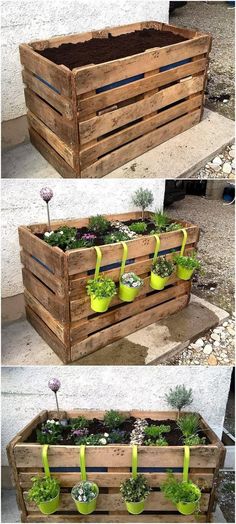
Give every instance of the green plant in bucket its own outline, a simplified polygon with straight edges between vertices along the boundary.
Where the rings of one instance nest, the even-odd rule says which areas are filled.
[[[127,302],[131,302],[137,297],[139,292],[141,288],[144,284],[144,281],[137,275],[133,272],[128,272],[130,273],[125,273],[121,276],[119,288],[119,298],[124,301]]]
[[[153,289],[158,290],[163,290],[166,285],[170,277],[174,270],[174,265],[172,261],[171,260],[167,260],[165,256],[160,256],[154,261],[151,273],[150,283],[150,287]]]
[[[162,484],[161,489],[167,499],[177,506],[176,507],[181,514],[188,515],[198,512],[199,508],[199,504],[201,496],[201,491],[199,487],[195,484],[190,481],[181,481],[175,478],[172,472],[169,472],[166,481]]]
[[[105,277],[101,275],[96,278],[88,280],[86,288],[87,289],[87,293],[91,298],[91,309],[97,312],[105,312],[108,308],[113,297],[116,293],[116,289],[115,282],[111,279]]]
[[[143,512],[146,498],[147,498],[151,490],[148,484],[148,482],[144,475],[140,474],[139,473],[136,477],[132,477],[126,480],[121,484],[120,489],[122,495],[122,499],[125,501],[128,512],[132,514],[139,514]]]
[[[86,480],[80,482],[73,487],[71,493],[72,498],[76,505],[78,512],[85,515],[90,514],[96,509],[97,498],[99,493],[99,487],[94,483]]]
[[[185,256],[179,255],[174,256],[174,261],[177,267],[177,276],[182,280],[190,280],[192,276],[195,271],[199,271],[201,268],[201,263],[196,257],[196,252],[194,252],[190,255]]]
[[[56,479],[49,476],[42,477],[38,476],[32,478],[33,485],[29,491],[28,496],[29,501],[35,502],[39,509],[43,514],[51,514],[58,510],[59,503],[60,487],[59,483]]]

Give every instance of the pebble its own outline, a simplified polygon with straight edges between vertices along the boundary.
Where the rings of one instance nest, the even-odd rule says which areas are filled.
[[[195,343],[196,346],[199,347],[203,347],[204,345],[204,341],[202,339],[198,339]]]
[[[214,355],[210,355],[208,359],[208,364],[211,365],[217,365],[218,363],[217,359]]]
[[[235,157],[235,150],[231,149],[229,152],[229,156],[234,159]]]
[[[235,334],[235,330],[231,327],[227,327],[227,331],[228,331],[230,335],[234,336]]]
[[[226,321],[223,323],[223,327],[227,327],[228,326],[228,322]]]
[[[210,355],[212,352],[212,348],[211,344],[207,344],[204,348],[203,351],[205,354]]]
[[[211,336],[212,339],[216,341],[220,341],[220,336],[216,333],[212,333]]]
[[[228,174],[232,173],[231,172],[231,164],[229,162],[225,162],[223,166],[223,173]]]
[[[214,341],[213,345],[215,346],[213,347],[220,347],[220,342],[218,341]]]
[[[222,161],[220,157],[218,156],[214,158],[212,162],[214,164],[218,165],[218,166],[222,165],[223,162]]]

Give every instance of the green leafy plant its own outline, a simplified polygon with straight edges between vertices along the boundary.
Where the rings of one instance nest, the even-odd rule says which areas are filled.
[[[49,501],[55,498],[58,494],[60,487],[59,483],[56,478],[50,477],[42,477],[38,476],[31,479],[33,483],[31,488],[28,493],[28,499],[34,502],[38,505],[41,503]]]
[[[206,439],[205,437],[201,437],[198,435],[192,435],[183,439],[185,445],[192,446],[201,445],[206,443]]]
[[[200,489],[196,485],[191,482],[187,482],[181,481],[175,478],[172,472],[169,472],[166,480],[161,486],[161,490],[164,494],[166,498],[174,504],[178,504],[180,502],[197,502],[201,495]]]
[[[61,424],[57,421],[52,420],[48,420],[42,424],[40,430],[38,427],[36,430],[36,439],[38,443],[43,444],[55,444],[59,442],[60,442],[63,428]]]
[[[153,221],[155,225],[155,230],[151,231],[151,234],[168,232],[177,230],[182,229],[183,226],[181,224],[174,222],[170,222],[170,219],[166,213],[161,211],[156,211],[152,218]]]
[[[90,247],[94,244],[94,239],[95,239],[94,235],[85,235],[79,239],[77,237],[77,232],[76,228],[66,226],[62,226],[59,231],[53,232],[54,231],[44,233],[44,241],[52,246],[56,246],[64,250],[79,248],[83,248]]]
[[[167,446],[168,444],[167,440],[163,437],[163,434],[166,433],[170,432],[171,428],[171,427],[167,425],[162,424],[158,426],[152,425],[151,425],[144,428],[144,432],[146,438],[143,444],[148,445]]]
[[[87,428],[89,427],[90,421],[84,417],[82,416],[70,420],[69,424],[72,430],[82,429]]]
[[[174,257],[174,261],[176,264],[188,269],[193,270],[191,269],[200,270],[201,268],[201,263],[196,257],[196,253],[194,252],[190,255],[185,256],[177,255]]]
[[[109,434],[109,439],[108,437],[109,443],[123,443],[126,437],[126,432],[118,429],[114,430],[112,430]]]
[[[138,502],[142,501],[147,498],[151,490],[148,484],[148,482],[144,475],[140,474],[138,474],[136,478],[130,478],[126,480],[121,484],[120,489],[122,496],[123,500],[127,502]]]
[[[119,427],[124,421],[125,419],[125,417],[119,413],[120,412],[114,410],[110,410],[105,413],[104,420],[104,425],[108,427],[110,429],[115,429]]]
[[[115,283],[112,279],[104,277],[105,276],[100,276],[96,279],[94,279],[88,280],[86,288],[87,289],[87,293],[89,296],[93,296],[97,298],[101,298],[112,297],[116,294],[116,288]]]
[[[110,233],[104,236],[104,244],[109,244],[118,243],[122,241],[130,240],[129,235],[121,231],[114,231],[116,232]]]
[[[131,288],[139,288],[143,286],[144,285],[144,281],[137,275],[133,272],[129,272],[131,273],[124,273],[121,278],[121,283]]]
[[[187,445],[197,445],[204,444],[206,439],[203,437],[199,437],[198,433],[200,429],[199,424],[199,416],[194,413],[190,413],[183,416],[181,416],[177,422],[177,425],[181,431],[183,435],[184,439],[184,444]]]
[[[105,433],[98,433],[96,434],[92,434],[88,435],[82,434],[75,436],[75,444],[78,445],[82,445],[82,444],[86,445],[97,446],[102,445],[100,446],[106,445],[109,443],[108,436],[109,438],[109,434]],[[83,431],[84,434],[85,430],[81,430],[77,430],[77,434],[79,431],[80,433]]]
[[[190,405],[193,401],[192,393],[192,389],[190,387],[189,391],[184,385],[178,385],[174,388],[170,388],[170,391],[165,395],[165,399],[168,404],[174,409],[178,409],[178,419],[179,417],[180,411],[185,407]]]
[[[89,502],[96,498],[98,493],[94,483],[87,481],[82,481],[76,485],[72,488],[71,494],[73,499],[79,502]]]
[[[138,234],[142,234],[146,232],[147,228],[147,224],[144,222],[134,222],[136,223],[132,223],[129,227],[130,230]]]
[[[132,198],[134,205],[140,208],[141,208],[142,214],[142,221],[144,218],[144,211],[153,203],[154,199],[152,191],[148,189],[139,188],[134,194]]]
[[[98,215],[89,218],[88,229],[90,231],[96,234],[102,235],[106,233],[108,230],[110,226],[110,222],[104,217],[102,215]]]
[[[171,260],[167,260],[166,257],[162,256],[161,256],[157,258],[157,259],[154,263],[152,269],[153,273],[154,273],[162,278],[168,277],[173,273],[174,269],[174,265],[172,261]]]

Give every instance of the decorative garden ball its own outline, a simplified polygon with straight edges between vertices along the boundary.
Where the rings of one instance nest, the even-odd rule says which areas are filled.
[[[52,198],[53,196],[53,192],[51,188],[45,187],[40,190],[40,195],[43,200],[48,203]]]
[[[60,389],[61,384],[59,380],[60,379],[55,378],[51,378],[53,379],[50,379],[48,383],[48,387],[55,393]]]

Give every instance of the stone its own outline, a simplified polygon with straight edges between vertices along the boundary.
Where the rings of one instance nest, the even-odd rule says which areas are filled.
[[[219,172],[221,170],[221,166],[216,164],[212,164],[214,163],[210,164],[209,163],[209,168],[213,169],[215,172]]]
[[[228,326],[228,322],[227,321],[223,323],[223,327],[227,327]]]
[[[204,346],[204,342],[201,338],[199,339],[195,342],[195,345],[198,347],[203,347]]]
[[[213,345],[215,346],[213,347],[220,347],[220,342],[218,341],[214,341]]]
[[[231,172],[231,164],[229,162],[225,162],[223,165],[223,173],[228,174],[232,173]]]
[[[220,336],[216,333],[213,332],[211,335],[211,338],[216,341],[220,341]]]
[[[218,166],[222,165],[222,161],[220,157],[218,156],[214,158],[212,162],[214,164],[218,165]]]
[[[212,348],[211,344],[207,344],[204,348],[203,350],[204,354],[210,355],[212,352]]]
[[[231,149],[229,152],[229,156],[234,159],[235,157],[235,150]]]
[[[232,327],[228,326],[227,328],[227,332],[228,331],[230,335],[235,336],[235,331]]]
[[[213,366],[218,364],[217,358],[213,355],[210,355],[207,362],[208,362],[209,365]]]

